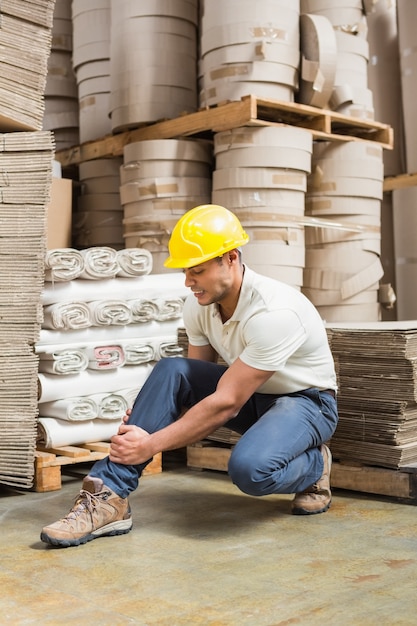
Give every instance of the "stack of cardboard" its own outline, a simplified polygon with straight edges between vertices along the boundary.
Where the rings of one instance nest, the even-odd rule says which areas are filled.
[[[2,94],[0,108],[0,124],[2,130],[42,130],[44,107],[44,95],[47,72],[47,64],[51,47],[54,0],[22,2],[8,0],[1,2],[0,57],[0,88]]]
[[[400,468],[417,462],[417,322],[390,322],[335,324],[330,325],[331,346],[337,367],[339,387],[338,407],[340,420],[330,444],[335,459],[361,462],[366,464],[392,468]]]
[[[44,260],[46,245],[46,208],[49,201],[52,174],[53,143],[51,134],[46,131],[1,134],[0,168],[3,173],[0,182],[1,192],[0,215],[0,356],[0,424],[1,434],[0,457],[0,483],[31,487],[34,471],[34,453],[36,437],[38,359],[34,353],[33,347],[40,333],[42,314],[41,294],[44,282]]]

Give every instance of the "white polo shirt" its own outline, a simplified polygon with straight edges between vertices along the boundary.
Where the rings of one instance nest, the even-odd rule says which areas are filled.
[[[229,366],[238,358],[252,368],[276,372],[269,380],[259,388],[258,393],[285,394],[313,387],[321,389],[337,389],[337,384],[333,358],[330,349],[324,324],[316,308],[303,294],[285,283],[257,274],[246,266],[238,303],[232,317],[223,324],[217,304],[202,306],[191,293],[184,303],[183,319],[190,344],[197,346],[211,345]]]

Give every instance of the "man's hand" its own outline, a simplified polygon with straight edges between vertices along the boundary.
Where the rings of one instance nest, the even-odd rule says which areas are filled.
[[[112,462],[127,465],[136,465],[142,463],[151,459],[154,453],[151,449],[150,441],[151,435],[146,431],[134,425],[121,424],[119,428],[118,434],[111,438],[109,457]]]

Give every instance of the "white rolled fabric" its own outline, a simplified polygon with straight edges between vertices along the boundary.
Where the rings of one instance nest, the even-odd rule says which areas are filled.
[[[98,247],[92,247],[81,250],[84,260],[84,268],[79,278],[90,280],[99,280],[107,278],[112,278],[116,276],[119,268],[119,265],[117,259],[117,252],[112,248],[104,246],[102,247],[96,246]]]
[[[150,274],[153,266],[153,257],[151,252],[143,248],[125,248],[117,251],[117,260],[119,267],[117,272],[117,276],[124,277],[140,276]]]
[[[176,340],[171,342],[161,342],[158,349],[158,354],[159,358],[166,358],[180,356],[184,356],[184,348],[180,346]]]
[[[36,352],[42,352],[70,348],[76,345],[81,346],[105,344],[110,340],[109,327],[105,326],[92,326],[91,328],[78,330],[65,331],[54,331],[46,329],[41,329],[39,339],[35,347]],[[138,340],[145,339],[150,337],[155,338],[177,334],[179,328],[183,328],[183,323],[182,319],[159,322],[153,321],[145,323],[131,324],[123,326],[115,326],[111,328],[111,338],[112,342],[122,345]]]
[[[42,416],[38,418],[38,431],[37,438],[38,444],[46,448],[50,448],[96,442],[97,441],[110,441],[111,437],[117,433],[122,420],[105,420],[97,419],[79,422],[75,422]]]
[[[128,304],[132,313],[132,317],[133,323],[142,323],[151,321],[156,319],[158,312],[158,307],[157,303],[151,300],[141,299],[136,299],[132,300],[128,300]]]
[[[133,322],[133,315],[131,309],[127,303],[121,300],[97,300],[86,303],[88,307],[91,317],[92,325],[96,326],[109,325],[118,325],[123,326]]]
[[[128,344],[127,343],[124,349],[125,353],[125,361],[126,365],[135,365],[143,363],[150,362],[156,360],[157,356],[157,352],[152,342],[146,341],[141,342]]]
[[[96,403],[98,409],[98,413],[97,417],[101,419],[113,419],[122,418],[126,413],[128,407],[128,403],[122,394],[116,393],[112,393],[110,394],[95,394],[89,397]]]
[[[51,353],[41,353],[39,359],[39,371],[41,372],[59,375],[63,375],[76,374],[86,369],[89,364],[89,360],[85,351],[81,349],[66,349],[59,351],[55,351]]]
[[[39,415],[53,417],[65,420],[78,421],[88,420],[97,418],[99,415],[99,409],[97,404],[92,397],[82,397],[80,396],[76,397],[66,398],[38,404]]]
[[[119,345],[107,345],[103,346],[86,347],[85,351],[87,356],[88,368],[96,370],[103,370],[112,369],[123,366],[126,360],[123,347]]]
[[[132,408],[138,394],[140,390],[136,388],[128,388],[126,389],[120,390],[118,393],[125,398],[128,408]]]
[[[86,370],[76,375],[63,376],[59,377],[49,374],[38,373],[39,389],[38,403],[49,402],[60,399],[73,397],[75,388],[78,392],[78,396],[89,396],[92,392],[97,393],[109,393],[116,392],[120,389],[135,387],[139,390],[143,385],[153,368],[153,364],[145,363],[135,366],[118,368],[113,370],[102,371]]]
[[[152,320],[163,321],[180,318],[182,315],[184,302],[183,298],[171,298],[169,297],[165,299],[160,298],[150,299],[138,299],[128,300],[128,303],[132,312],[133,322],[144,322]]]
[[[88,301],[92,300],[92,288],[94,288],[94,300],[120,299],[126,301],[133,298],[150,299],[161,298],[161,293],[170,298],[180,297],[184,298],[189,294],[189,290],[184,284],[184,276],[182,272],[172,272],[164,274],[154,274],[128,278],[120,277],[98,280],[92,285],[91,280],[85,280],[81,278],[65,283],[47,283],[42,294],[42,302],[43,306],[59,302]]]
[[[55,248],[47,251],[45,257],[45,280],[49,282],[57,281],[62,282],[70,281],[79,277],[84,269],[84,258],[80,251],[72,248]]]
[[[83,329],[92,326],[92,316],[89,306],[83,302],[66,302],[62,303],[57,303],[42,307],[44,319],[42,325],[43,328],[53,330],[68,330]]]

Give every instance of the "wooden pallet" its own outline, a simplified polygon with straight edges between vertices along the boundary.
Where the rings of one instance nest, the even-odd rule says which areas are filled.
[[[63,466],[91,462],[102,459],[108,455],[110,444],[106,442],[96,442],[83,444],[76,446],[65,446],[54,448],[39,448],[35,454],[35,476],[33,489],[37,492],[47,492],[61,489],[62,483],[61,470]],[[155,474],[162,472],[162,453],[154,456],[153,461],[148,465],[144,471],[143,475]]]
[[[411,466],[397,470],[379,467],[333,462],[331,476],[331,487],[345,490],[376,494],[411,501],[417,501],[417,466]],[[187,447],[187,465],[190,469],[199,470],[207,469],[221,471],[227,471],[228,460],[233,446],[219,445],[206,440]]]
[[[176,138],[195,135],[206,136],[211,133],[218,132],[244,126],[268,126],[276,124],[286,124],[311,130],[314,139],[352,141],[373,141],[388,149],[393,149],[393,129],[387,124],[348,116],[332,111],[301,104],[269,99],[258,98],[254,95],[248,95],[237,101],[229,102],[184,115],[174,119],[164,120],[114,135],[108,135],[100,139],[87,142],[79,146],[57,151],[56,158],[64,168],[89,160],[123,155],[123,147],[130,143],[143,140]]]

